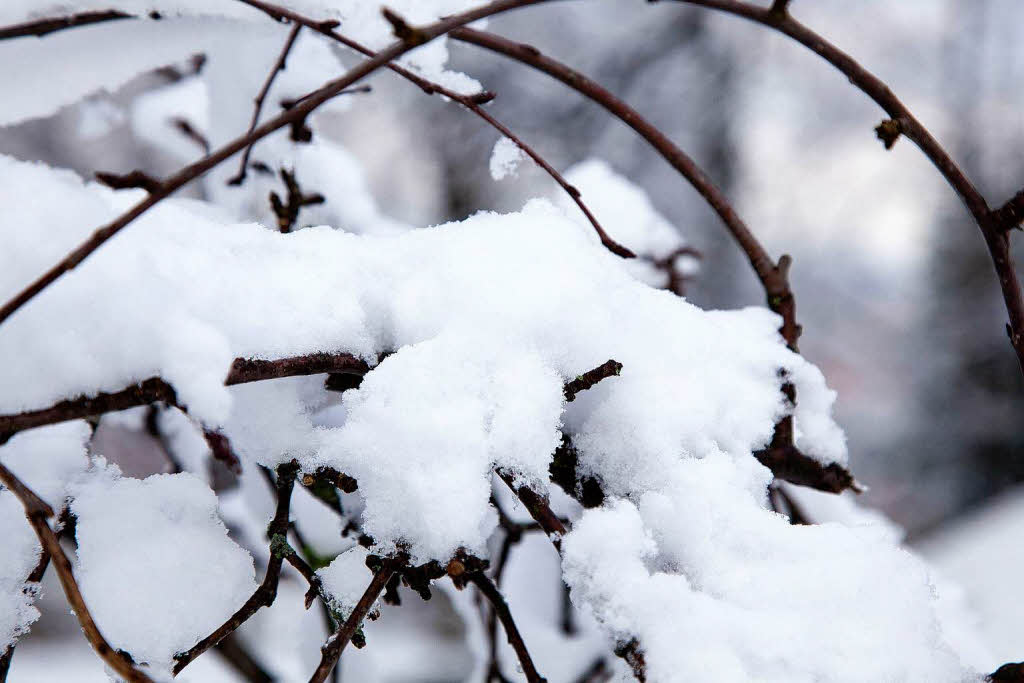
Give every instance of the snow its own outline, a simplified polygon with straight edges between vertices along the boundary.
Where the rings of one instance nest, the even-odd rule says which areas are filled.
[[[976,628],[988,650],[978,655],[978,666],[987,671],[994,671],[1001,663],[1021,661],[1020,641],[1024,633],[1019,616],[1024,600],[1024,594],[1016,570],[1022,558],[1021,545],[1017,543],[1024,514],[1024,496],[1018,486],[960,520],[924,537],[915,544],[915,548],[934,565],[946,583],[950,602],[973,611],[973,619],[963,620],[963,626]]]
[[[0,461],[57,512],[63,507],[68,482],[87,467],[85,444],[90,429],[84,422],[71,422],[16,434],[6,445],[0,447]],[[25,580],[39,562],[40,546],[35,533],[25,518],[23,505],[14,494],[6,490],[0,490],[0,568],[0,652],[22,635],[40,614],[33,605],[36,595],[35,588],[25,586]]]
[[[131,652],[134,658],[159,670],[171,668],[174,655],[191,647],[225,621],[256,590],[252,557],[227,537],[227,530],[218,517],[216,496],[200,479],[188,473],[154,475],[142,480],[121,477],[119,470],[100,461],[71,488],[74,498],[71,508],[77,518],[78,564],[75,574],[93,617],[112,646]]]
[[[519,146],[509,138],[502,137],[495,143],[489,163],[489,170],[492,178],[496,181],[502,180],[506,177],[516,175],[519,163],[525,158],[525,154]]]
[[[166,436],[190,473],[130,479],[99,458],[86,473],[88,426],[79,422],[19,434],[0,450],[0,459],[56,507],[71,493],[79,546],[76,574],[95,618],[111,643],[158,670],[225,620],[255,589],[252,555],[228,536],[221,514],[261,563],[268,554],[264,526],[273,511],[272,495],[258,469],[296,459],[306,473],[327,465],[359,480],[344,507],[376,541],[373,553],[408,552],[413,562],[446,561],[459,550],[489,556],[496,531],[495,495],[517,519],[526,516],[492,473],[500,467],[551,499],[556,512],[575,519],[560,561],[581,621],[579,635],[564,639],[555,626],[559,574],[540,586],[536,569],[560,560],[543,534],[531,534],[513,553],[506,575],[507,597],[542,670],[555,681],[576,674],[612,641],[640,638],[652,683],[682,680],[970,680],[979,661],[952,588],[899,546],[900,531],[844,502],[829,505],[800,490],[793,495],[823,514],[821,526],[798,528],[765,508],[771,475],[751,454],[768,443],[778,419],[793,412],[798,447],[823,463],[847,463],[845,436],[831,416],[836,397],[817,368],[785,347],[776,316],[763,308],[706,312],[663,290],[664,275],[648,261],[669,258],[687,243],[641,189],[600,160],[585,160],[565,173],[611,236],[650,260],[624,261],[608,253],[569,197],[530,201],[518,213],[478,213],[460,222],[418,229],[395,220],[374,200],[358,159],[322,134],[317,113],[313,144],[294,144],[283,130],[255,144],[251,157],[272,170],[230,187],[236,159],[201,180],[200,200],[170,199],[160,203],[3,324],[0,353],[19,362],[0,364],[0,413],[14,413],[160,376],[172,384],[182,405],[159,418]],[[216,147],[247,129],[257,93],[289,31],[242,4],[189,0],[75,2],[75,9],[158,10],[166,19],[119,22],[0,43],[5,99],[0,126],[42,117],[89,97],[79,108],[80,135],[97,135],[127,114],[137,136],[184,162],[201,152],[167,123],[183,116]],[[1,156],[0,300],[9,298],[103,224],[145,196],[141,191],[115,192],[62,171]],[[299,488],[295,493],[292,520],[319,554],[338,556],[319,573],[338,613],[349,613],[371,580],[364,549],[341,537],[341,521]],[[0,493],[0,646],[19,636],[38,615],[22,583],[38,558],[38,546],[11,493]],[[275,358],[314,352],[354,353],[373,367],[360,386],[339,396],[324,393],[322,375],[223,387],[234,357]],[[262,120],[342,70],[335,46],[304,30],[265,102]],[[346,35],[377,49],[394,40],[376,1],[298,0],[288,6],[317,18],[338,18]],[[584,511],[548,485],[550,458],[565,433],[578,451],[580,473],[596,477],[609,497],[604,507]],[[144,71],[199,53],[209,57],[202,73],[145,93],[122,112],[104,98]],[[197,427],[221,429],[245,463],[239,486],[217,498],[202,479],[207,450]],[[323,635],[286,569],[279,605],[255,618],[253,629],[279,633],[277,611],[288,615],[290,649]],[[277,234],[266,196],[282,190],[281,169],[294,170],[304,192],[324,194],[325,203],[303,208],[293,234]],[[462,93],[480,88],[470,77],[447,71],[447,43],[439,39],[406,55],[401,63]],[[387,5],[415,25],[477,5],[469,0],[397,0]],[[563,383],[613,358],[623,371],[565,403]],[[4,24],[66,11],[65,2],[15,0],[0,7]],[[503,137],[491,153],[490,170],[496,181],[514,172],[523,152]],[[355,654],[356,671],[396,669],[396,661]],[[485,645],[476,620],[468,636],[478,670]],[[465,592],[450,596],[466,620],[475,609]],[[798,403],[790,407],[779,390],[785,380],[796,385]],[[317,654],[287,652],[289,673]],[[515,660],[502,644],[501,667],[512,677]],[[110,419],[137,428],[141,412]],[[335,99],[326,110],[349,107],[356,95]],[[42,68],[52,79],[25,79]]]
[[[640,256],[658,260],[667,259],[687,244],[680,229],[672,224],[658,211],[645,191],[627,178],[617,172],[604,160],[591,158],[573,166],[564,173],[566,181],[580,191],[582,200],[605,230],[618,242],[628,247]],[[639,280],[657,287],[665,287],[668,283],[665,272],[656,268],[648,259],[633,259],[627,266]],[[582,224],[590,225],[589,221],[573,200],[562,191],[555,195],[555,202]],[[685,264],[684,272],[693,271],[696,263]],[[691,256],[685,256],[690,261],[695,261]]]
[[[366,565],[367,551],[360,546],[355,546],[335,557],[331,564],[317,572],[325,589],[331,598],[331,608],[342,620],[347,619],[365,592],[369,584],[373,578],[373,574]]]
[[[792,526],[781,517],[765,514],[754,495],[736,490],[737,478],[753,488],[762,475],[719,456],[697,461],[683,461],[660,491],[643,493],[635,502],[616,500],[601,509],[587,511],[564,541],[564,569],[575,602],[592,610],[598,620],[623,642],[638,636],[643,648],[649,680],[664,682],[696,680],[828,681],[957,681],[971,678],[940,628],[931,582],[923,563],[890,543],[885,533],[836,525]]]

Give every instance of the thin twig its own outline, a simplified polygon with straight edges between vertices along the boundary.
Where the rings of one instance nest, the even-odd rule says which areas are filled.
[[[187,651],[175,655],[175,664],[172,672],[176,675],[195,659],[229,635],[262,608],[271,606],[276,598],[282,563],[284,559],[284,553],[278,551],[282,538],[287,546],[286,535],[288,531],[290,502],[299,465],[292,463],[287,463],[278,467],[276,483],[277,501],[275,515],[268,528],[271,552],[263,581],[246,602],[222,625]]]
[[[602,86],[581,73],[543,54],[534,46],[511,41],[498,35],[464,27],[450,31],[450,38],[487,49],[539,70],[562,82],[599,105],[631,127],[654,147],[657,152],[691,184],[717,214],[746,255],[765,290],[769,307],[783,318],[781,333],[791,349],[796,350],[800,329],[795,317],[795,304],[788,280],[789,257],[783,256],[777,265],[735,210],[723,193],[691,158],[634,109]]]
[[[291,30],[281,51],[254,100],[254,109],[247,133],[251,133],[256,128],[265,99],[278,73],[286,69],[286,61],[303,25],[296,23]],[[244,149],[237,174],[228,181],[228,185],[239,185],[245,180],[247,173],[247,167],[253,144],[249,143]]]
[[[131,15],[117,10],[85,12],[67,16],[39,19],[11,26],[0,28],[0,40],[30,36],[41,37],[57,31],[98,23],[124,19],[135,18]]]
[[[547,680],[537,672],[536,668],[504,598],[493,582],[483,572],[474,572],[467,576],[468,581],[472,582],[488,600],[494,613],[503,625],[508,641],[517,655],[524,674],[530,683],[543,683]]]
[[[323,683],[338,661],[342,652],[355,633],[394,573],[396,568],[394,562],[386,560],[381,568],[375,572],[374,577],[352,612],[337,632],[331,636],[321,649],[322,656],[319,665],[310,679],[310,683]]]
[[[633,258],[636,254],[614,240],[604,229],[583,201],[579,190],[566,181],[563,176],[531,147],[504,125],[484,110],[481,106],[494,98],[494,94],[487,91],[471,95],[461,94],[422,77],[393,62],[386,65],[388,69],[414,84],[428,94],[439,94],[457,103],[473,113],[509,139],[546,172],[574,201],[594,228],[604,246],[614,253],[624,258]],[[372,57],[377,54],[367,47],[335,31],[333,22],[316,21],[282,6],[260,0],[238,0],[245,4],[259,9],[278,21],[290,21],[305,26],[366,56]]]
[[[249,133],[232,140],[202,159],[186,166],[164,180],[160,188],[110,222],[94,231],[92,235],[61,260],[0,307],[0,324],[60,277],[75,268],[107,241],[141,215],[188,183],[204,174],[254,142],[280,129],[302,120],[321,105],[339,94],[349,86],[417,47],[419,43],[400,40],[361,63],[342,76],[327,83],[304,98],[296,105],[265,122]],[[416,34],[425,41],[434,39],[462,25],[516,8],[545,2],[550,0],[495,0],[487,4],[443,19],[418,29]]]
[[[57,573],[67,600],[78,620],[87,639],[99,657],[123,678],[132,683],[152,683],[152,679],[137,669],[127,657],[112,648],[100,631],[88,609],[74,576],[71,564],[61,546],[56,534],[50,527],[47,519],[53,516],[53,509],[26,486],[5,466],[0,462],[0,480],[23,504],[28,521],[37,535],[44,552],[48,554]]]
[[[572,402],[578,393],[590,389],[603,379],[619,375],[622,369],[622,364],[612,359],[610,359],[601,365],[578,376],[564,386],[563,392],[567,402]]]

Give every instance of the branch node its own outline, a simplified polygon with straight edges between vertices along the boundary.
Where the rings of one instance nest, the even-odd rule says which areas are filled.
[[[885,119],[874,129],[878,139],[883,142],[886,150],[892,149],[902,132],[902,125],[898,119]]]
[[[409,24],[399,15],[385,6],[382,10],[382,14],[385,20],[391,24],[394,35],[408,46],[416,46],[424,44],[428,39],[425,33]]]

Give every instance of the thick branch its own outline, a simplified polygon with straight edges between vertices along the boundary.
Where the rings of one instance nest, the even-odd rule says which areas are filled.
[[[19,498],[25,509],[27,519],[38,537],[44,553],[48,554],[57,573],[68,602],[77,618],[87,639],[99,657],[123,678],[132,683],[152,683],[152,679],[137,669],[128,658],[113,649],[103,636],[90,613],[74,577],[71,564],[60,545],[59,539],[50,527],[47,518],[53,516],[52,508],[19,480],[7,467],[0,463],[0,481]]]
[[[523,672],[530,683],[543,683],[547,680],[538,673],[522,637],[519,632],[505,599],[492,581],[483,572],[475,572],[468,575],[467,579],[474,584],[487,599],[497,617],[501,621],[509,643],[517,655]]]
[[[350,615],[336,634],[332,635],[321,649],[322,655],[321,661],[310,680],[310,683],[323,683],[335,666],[342,652],[355,633],[394,573],[396,568],[392,561],[385,561],[383,565],[375,574],[371,582]]]
[[[175,664],[172,672],[176,675],[196,658],[231,634],[261,608],[271,606],[276,598],[278,583],[285,554],[277,551],[281,538],[285,539],[288,531],[290,502],[298,467],[296,463],[289,463],[278,467],[276,484],[277,504],[274,517],[268,528],[271,552],[263,582],[243,605],[223,624],[212,633],[185,652],[175,655]]]
[[[103,393],[66,400],[47,408],[15,414],[0,415],[0,444],[15,433],[28,429],[158,402],[177,405],[177,397],[172,385],[159,378],[152,378],[113,393]],[[369,366],[363,361],[349,354],[336,354],[317,353],[308,355],[271,360],[237,358],[233,363],[225,380],[225,386],[295,376],[327,373],[331,372],[362,375],[369,371]]]
[[[198,161],[183,168],[163,181],[160,188],[109,223],[99,228],[73,251],[0,307],[0,324],[65,273],[75,268],[98,248],[141,215],[191,181],[199,177],[251,144],[280,129],[302,120],[321,105],[339,94],[348,87],[416,47],[414,42],[398,41],[355,67],[345,74],[304,97],[291,108],[270,119],[250,132],[235,139]],[[467,23],[519,7],[540,3],[548,0],[495,0],[489,4],[454,15],[418,29],[416,33],[426,40],[431,40]]]

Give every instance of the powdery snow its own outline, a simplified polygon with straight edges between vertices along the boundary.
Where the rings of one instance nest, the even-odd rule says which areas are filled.
[[[104,466],[102,460],[71,488],[74,498],[71,508],[77,518],[78,564],[75,574],[93,617],[112,646],[131,652],[134,658],[159,670],[171,668],[174,654],[186,650],[215,629],[240,607],[256,588],[252,556],[229,539],[226,528],[217,515],[217,498],[205,483],[189,473],[152,475],[144,480],[122,478],[116,466]]]

